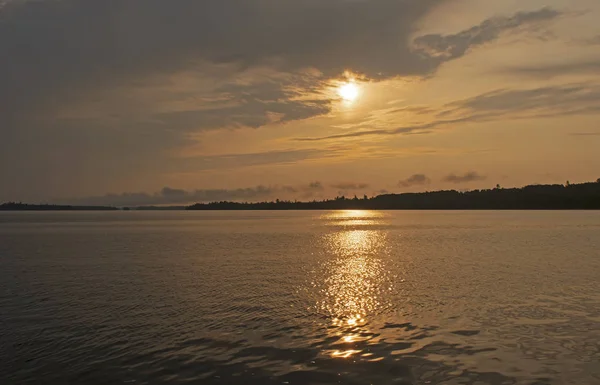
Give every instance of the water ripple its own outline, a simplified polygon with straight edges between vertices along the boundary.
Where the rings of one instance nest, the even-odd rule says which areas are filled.
[[[558,214],[540,213],[385,213],[352,211],[320,213],[245,213],[237,220],[234,213],[190,213],[138,216],[134,213],[120,216],[72,213],[63,217],[21,218],[13,228],[6,219],[0,229],[0,384],[338,384],[592,385],[600,382],[600,298],[597,281],[600,274],[596,240],[599,218],[567,213]]]

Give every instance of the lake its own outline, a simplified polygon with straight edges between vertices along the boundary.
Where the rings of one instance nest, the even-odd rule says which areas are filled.
[[[600,212],[523,212],[315,211],[293,212],[26,212],[0,213],[0,384],[10,384],[520,384],[600,384]]]

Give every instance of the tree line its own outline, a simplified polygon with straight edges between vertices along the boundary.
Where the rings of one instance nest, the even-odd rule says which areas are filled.
[[[390,210],[531,210],[600,209],[600,178],[595,182],[576,184],[531,185],[520,188],[502,188],[498,185],[492,189],[466,191],[448,190],[417,193],[385,194],[370,198],[366,196],[349,198],[342,196],[327,200],[302,202],[298,201],[283,201],[279,200],[264,202],[249,203],[231,202],[227,201],[207,203],[199,203],[186,208],[190,210],[328,210],[351,209]]]
[[[261,202],[237,202],[225,201],[206,203],[199,203],[188,206],[155,207],[151,206],[132,208],[125,207],[120,210],[293,210],[330,210],[353,209],[388,210],[568,210],[572,209],[591,210],[600,210],[600,178],[594,182],[575,184],[570,183],[546,185],[531,185],[520,188],[502,188],[498,185],[492,189],[475,190],[467,191],[447,190],[416,193],[386,194],[370,197],[353,197],[339,196],[332,199],[305,201],[278,200]],[[18,202],[0,203],[0,211],[112,211],[121,209],[111,206],[82,206],[39,204],[29,204]]]

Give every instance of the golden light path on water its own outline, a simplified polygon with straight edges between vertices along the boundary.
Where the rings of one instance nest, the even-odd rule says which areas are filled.
[[[340,227],[342,230],[324,235],[324,242],[327,253],[332,257],[324,262],[325,273],[319,306],[320,310],[331,318],[332,325],[331,332],[340,337],[340,343],[348,345],[343,349],[335,349],[327,352],[331,357],[347,358],[362,352],[352,348],[352,344],[365,339],[369,316],[375,313],[384,306],[384,292],[392,290],[392,282],[382,257],[387,251],[388,245],[385,232],[373,228],[383,220],[384,214],[376,212],[359,210],[347,210],[324,215],[322,219],[328,220],[330,225]]]

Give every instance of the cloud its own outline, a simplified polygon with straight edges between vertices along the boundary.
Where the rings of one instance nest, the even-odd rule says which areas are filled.
[[[354,131],[349,133],[339,134],[322,137],[314,137],[296,138],[297,141],[311,142],[329,140],[351,138],[356,138],[366,136],[400,135],[401,134],[405,135],[418,134],[429,132],[430,129],[433,129],[443,125],[463,122],[471,119],[463,118],[440,120],[427,123],[403,126],[393,129],[382,129]]]
[[[399,187],[404,187],[419,186],[426,185],[431,183],[431,181],[426,175],[422,174],[415,174],[404,180],[399,181],[398,184]]]
[[[321,95],[322,80],[320,75],[308,72],[293,74],[282,74],[269,69],[248,70],[235,74],[228,70],[228,75],[220,79],[218,74],[204,74],[200,68],[181,74],[166,74],[143,80],[142,84],[128,84],[113,90],[90,90],[90,94],[57,109],[46,119],[54,119],[63,124],[78,124],[92,127],[99,123],[128,126],[129,131],[151,129],[168,131],[174,136],[220,129],[245,128],[257,128],[270,124],[302,120],[329,113],[332,101]]]
[[[59,2],[43,1],[11,2],[3,8],[0,15],[0,54],[12,59],[0,61],[0,104],[7,106],[13,118],[32,110],[56,108],[60,104],[78,100],[81,94],[131,83],[146,83],[152,75],[196,69],[226,78],[251,68],[268,67],[280,72],[295,73],[306,68],[314,68],[329,77],[337,76],[349,68],[372,77],[421,74],[429,71],[409,49],[408,40],[416,22],[443,0],[415,0],[409,1],[383,0],[363,1],[329,0],[280,1],[276,0],[232,0],[208,1],[184,0],[116,0],[112,1],[64,0]]]
[[[121,207],[126,206],[171,205],[185,205],[198,202],[231,201],[252,201],[269,200],[277,198],[288,198],[299,194],[303,197],[310,197],[315,193],[324,190],[322,182],[313,182],[307,185],[293,186],[284,186],[280,185],[268,186],[261,185],[254,187],[231,189],[201,189],[189,191],[165,187],[157,193],[148,193],[142,192],[134,193],[108,194],[101,196],[60,200],[59,203],[63,203],[83,205],[108,205]]]
[[[594,60],[590,61],[584,61],[564,63],[544,64],[536,66],[525,66],[508,68],[502,71],[504,73],[517,76],[521,76],[541,78],[552,78],[562,76],[587,75],[590,74],[600,74],[600,60]]]
[[[174,189],[166,187],[162,189],[161,194],[162,196],[170,198],[175,198],[175,199],[179,198],[186,197],[188,193],[184,190],[178,189]]]
[[[479,113],[491,113],[504,117],[508,115],[535,117],[566,115],[600,111],[600,85],[592,83],[582,84],[577,83],[564,85],[550,86],[530,89],[498,90],[482,94],[475,97],[449,103],[446,110],[437,115],[467,114],[472,117]]]
[[[242,115],[250,109],[255,113],[263,107],[259,102],[265,92],[280,95],[281,105],[273,101],[268,106],[292,119],[322,114],[327,108],[323,105],[303,110],[304,103],[290,101],[276,83],[231,86],[227,81],[254,68],[269,68],[276,73],[297,74],[310,67],[327,79],[339,77],[347,68],[374,80],[401,76],[427,76],[445,62],[463,56],[469,49],[498,39],[502,33],[557,18],[560,12],[547,8],[536,11],[518,13],[511,17],[495,17],[469,29],[452,35],[427,35],[409,41],[420,19],[445,0],[374,0],[370,1],[322,0],[285,1],[275,0],[225,0],[217,1],[175,0],[116,0],[112,1],[64,0],[59,2],[49,1],[14,2],[7,5],[0,15],[0,53],[11,60],[0,61],[0,104],[5,105],[9,118],[21,118],[34,112],[52,110],[79,100],[90,93],[152,82],[155,76],[191,71],[207,74],[212,83],[225,83],[223,87],[216,86],[215,92],[247,93],[239,102],[243,112],[236,114],[226,111],[219,115]],[[216,123],[214,115],[197,114],[196,128]],[[232,124],[261,125],[260,118],[233,119]]]
[[[473,170],[462,175],[451,174],[443,178],[443,181],[451,183],[459,184],[466,183],[483,180],[487,179],[487,177],[479,174]]]
[[[584,136],[582,137],[591,136],[600,136],[600,132],[574,132],[576,133],[571,133],[568,135],[573,136]]]
[[[586,45],[600,45],[600,35],[598,35],[590,38],[581,40],[582,43]]]
[[[177,163],[171,155],[198,139],[193,135],[219,129],[254,128],[306,119],[331,113],[332,105],[323,88],[349,69],[373,81],[401,77],[425,78],[434,74],[447,61],[457,59],[478,46],[495,41],[505,34],[556,19],[561,13],[547,8],[488,20],[456,34],[415,36],[421,20],[439,5],[453,0],[229,0],[209,1],[187,0],[65,0],[57,1],[11,1],[0,7],[0,58],[0,78],[0,180],[10,180],[15,194],[44,190],[57,195],[88,184],[107,185],[135,177],[148,178]],[[425,124],[353,135],[380,135],[423,132],[440,124]],[[272,159],[282,159],[289,155],[271,154]],[[298,153],[288,157],[303,157]]]
[[[321,137],[296,138],[296,140],[310,142],[345,139],[372,136],[410,135],[428,133],[440,128],[468,122],[488,122],[506,119],[524,119],[586,114],[596,114],[600,112],[600,84],[592,83],[574,83],[527,89],[500,89],[485,93],[466,99],[453,101],[437,108],[436,112],[431,114],[435,119],[431,121],[388,129],[366,129],[345,133]]]
[[[341,191],[358,191],[367,189],[371,186],[366,183],[347,182],[343,183],[335,183],[326,185],[319,181],[314,181],[307,184],[293,185],[262,185],[250,187],[231,189],[205,189],[187,190],[165,187],[156,193],[140,192],[127,192],[119,194],[110,193],[106,195],[54,200],[54,204],[95,205],[125,207],[175,205],[185,205],[196,203],[223,201],[246,201],[251,202],[280,199],[320,199],[337,194]]]
[[[544,8],[539,10],[530,12],[519,12],[510,17],[496,17],[488,19],[478,25],[455,34],[449,35],[431,34],[419,37],[414,40],[414,46],[415,50],[431,60],[436,60],[440,63],[464,56],[469,50],[475,47],[497,40],[504,32],[517,30],[551,20],[555,19],[563,14],[561,12],[550,8]]]
[[[183,205],[195,202],[204,202],[228,200],[236,201],[264,199],[273,195],[273,193],[282,189],[278,188],[263,186],[256,186],[258,187],[234,189],[230,190],[226,189],[212,189],[189,191],[173,189],[166,187],[159,192],[153,194],[143,193],[108,194],[103,196],[76,199],[71,201],[77,204],[96,205],[131,206],[162,205]]]
[[[369,184],[365,183],[347,182],[344,182],[340,183],[332,184],[331,187],[337,189],[347,191],[363,190],[369,187]]]
[[[315,182],[311,182],[308,187],[309,190],[314,190],[319,191],[324,190],[324,187],[322,183],[317,181]]]
[[[209,156],[191,156],[180,160],[177,164],[179,170],[191,170],[195,171],[217,169],[236,169],[255,166],[281,164],[291,164],[303,161],[329,158],[339,156],[343,151],[339,149],[324,148],[326,149],[304,149],[292,150],[294,149],[268,151],[253,153],[246,153],[228,154]]]
[[[295,120],[301,120],[328,113],[330,109],[331,102],[327,100],[307,100],[297,101],[289,100],[285,92],[281,92],[278,96],[274,96],[272,100],[264,100],[258,92],[247,96],[243,95],[236,98],[234,105],[226,106],[209,110],[193,110],[168,112],[153,114],[149,118],[162,125],[167,126],[176,133],[195,132],[227,128],[259,128],[270,123],[279,122],[283,123]]]

